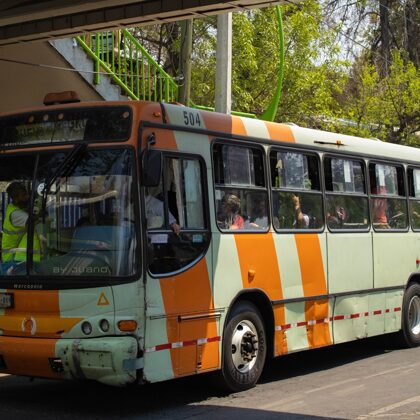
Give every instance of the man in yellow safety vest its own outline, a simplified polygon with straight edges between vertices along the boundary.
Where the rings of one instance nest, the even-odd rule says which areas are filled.
[[[28,214],[27,209],[29,202],[29,195],[23,183],[19,182],[12,182],[6,190],[11,200],[6,209],[6,213],[3,224],[2,247],[2,259],[3,263],[9,263],[26,261],[27,235],[27,228]],[[40,261],[40,246],[38,237],[35,233],[33,247],[33,261]]]

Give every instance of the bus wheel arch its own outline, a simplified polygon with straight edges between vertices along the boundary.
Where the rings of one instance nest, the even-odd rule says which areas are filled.
[[[235,298],[230,307],[226,317],[223,334],[222,347],[222,368],[221,373],[224,383],[229,390],[236,392],[251,388],[255,385],[259,378],[263,369],[267,355],[271,351],[272,345],[270,322],[274,325],[273,314],[268,311],[269,299],[261,292],[243,293]]]
[[[255,305],[262,317],[265,326],[267,345],[267,358],[274,358],[274,338],[275,324],[273,307],[270,300],[266,294],[261,289],[246,289],[239,292],[232,301],[225,318],[224,327],[225,328],[233,308],[242,301],[247,301]]]

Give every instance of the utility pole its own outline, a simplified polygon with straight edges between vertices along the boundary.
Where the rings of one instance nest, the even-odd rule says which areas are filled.
[[[217,16],[217,37],[216,60],[216,73],[215,96],[215,110],[218,112],[229,114],[231,113],[231,85],[232,63],[232,13],[222,14]]]
[[[180,75],[183,77],[182,81],[180,85],[179,96],[179,102],[188,106],[190,101],[191,79],[191,63],[192,45],[192,41],[193,19],[185,20],[180,22],[181,30],[181,44],[180,63],[179,67],[180,71]]]

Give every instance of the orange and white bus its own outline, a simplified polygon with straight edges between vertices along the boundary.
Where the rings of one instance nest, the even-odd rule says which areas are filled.
[[[219,369],[225,386],[236,392],[255,385],[267,358],[397,331],[409,347],[420,344],[420,150],[372,140],[196,110],[174,104],[134,102],[60,103],[60,95],[49,96],[45,107],[0,116],[0,186],[3,245],[0,281],[0,372],[35,377],[94,380],[112,385],[155,382]],[[16,185],[26,192],[26,200],[13,195]],[[75,95],[63,95],[64,102],[74,99]]]

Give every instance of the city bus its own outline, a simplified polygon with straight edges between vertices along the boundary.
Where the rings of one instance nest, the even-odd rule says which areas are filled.
[[[82,103],[73,91],[47,95],[41,108],[3,114],[0,119],[0,210],[2,233],[0,284],[0,373],[56,379],[86,379],[116,386],[151,383],[212,371],[224,387],[236,392],[256,385],[267,358],[389,333],[412,348],[420,344],[420,150],[379,141],[193,109],[177,104],[129,101]]]

